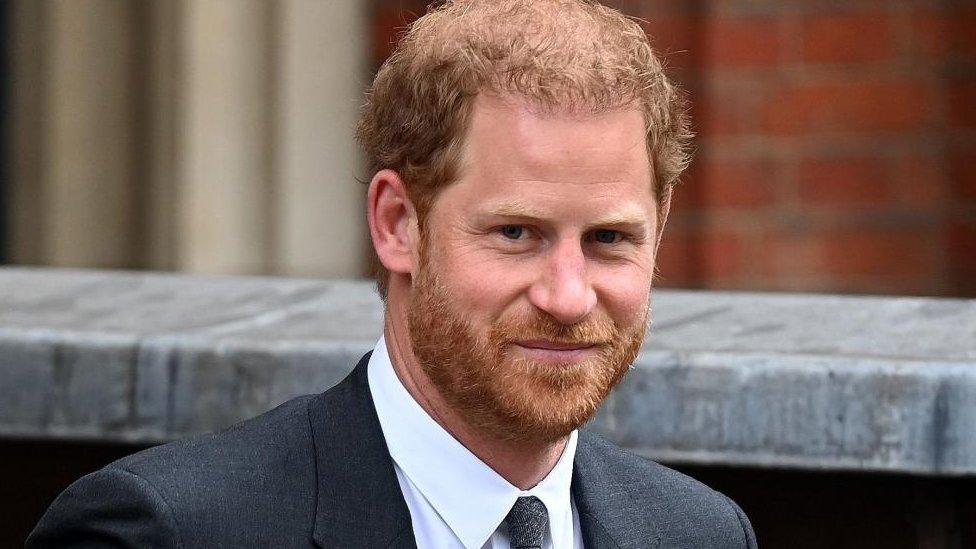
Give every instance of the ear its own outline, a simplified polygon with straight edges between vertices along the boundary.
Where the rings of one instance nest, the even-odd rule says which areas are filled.
[[[385,169],[374,174],[369,186],[367,198],[367,219],[374,248],[381,263],[392,273],[413,275],[415,267],[413,261],[418,243],[417,220],[415,209],[408,197],[405,184],[399,174],[393,170]]]
[[[665,225],[669,215],[673,188],[669,186],[660,196],[657,215],[655,251],[655,257],[657,256],[657,252],[662,240]]]

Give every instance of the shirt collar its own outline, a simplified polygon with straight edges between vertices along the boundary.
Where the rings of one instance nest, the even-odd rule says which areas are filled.
[[[564,532],[573,525],[570,487],[578,434],[574,429],[554,469],[537,485],[526,492],[511,484],[480,460],[430,417],[405,389],[394,369],[382,335],[369,360],[368,382],[380,423],[391,457],[466,547],[481,547],[502,522],[518,497],[529,495],[537,496],[546,505],[552,532]]]

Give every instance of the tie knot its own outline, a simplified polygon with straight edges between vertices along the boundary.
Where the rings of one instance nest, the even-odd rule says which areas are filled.
[[[519,497],[506,517],[506,521],[508,525],[512,549],[541,549],[544,535],[548,525],[548,517],[546,508],[542,501],[532,495],[524,497]]]

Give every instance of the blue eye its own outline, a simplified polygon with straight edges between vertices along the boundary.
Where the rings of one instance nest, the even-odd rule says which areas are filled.
[[[502,235],[509,239],[515,240],[520,238],[524,231],[524,227],[516,225],[506,225],[501,228]]]
[[[616,243],[621,239],[621,235],[618,231],[612,230],[598,230],[593,233],[593,237],[596,242],[607,244],[612,244]]]

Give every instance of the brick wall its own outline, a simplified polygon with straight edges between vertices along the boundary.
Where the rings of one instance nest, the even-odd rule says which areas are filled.
[[[929,2],[902,0],[800,1],[706,1],[618,0],[607,3],[642,19],[657,49],[665,54],[674,76],[691,93],[699,154],[677,194],[660,261],[661,286],[743,289],[976,296],[976,6],[962,1]],[[391,50],[397,31],[424,11],[425,2],[406,0],[374,0],[374,57],[378,65]]]

